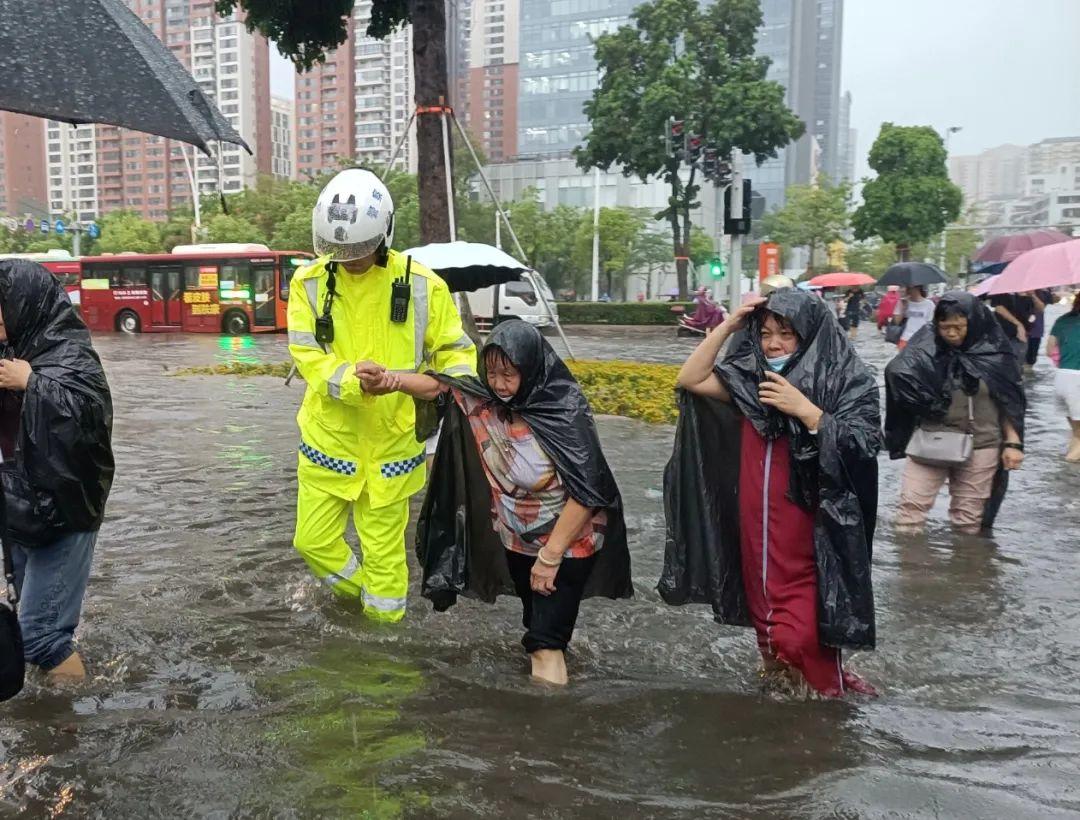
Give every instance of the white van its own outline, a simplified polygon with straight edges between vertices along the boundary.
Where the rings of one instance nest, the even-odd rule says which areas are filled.
[[[554,295],[541,275],[533,270],[521,274],[521,281],[513,281],[467,293],[468,300],[479,330],[484,333],[500,322],[514,318],[520,319],[538,327],[551,327],[559,319]],[[550,305],[551,313],[546,306]]]

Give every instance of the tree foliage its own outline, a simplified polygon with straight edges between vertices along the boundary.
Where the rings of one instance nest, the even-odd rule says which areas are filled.
[[[104,215],[98,222],[101,232],[96,244],[98,253],[118,253],[126,251],[138,253],[157,253],[163,251],[159,226],[155,223],[143,218],[135,212],[127,210],[118,210]]]
[[[581,168],[619,166],[625,175],[646,179],[659,176],[671,187],[669,207],[655,217],[670,222],[675,256],[686,256],[691,234],[691,211],[698,206],[697,197],[701,186],[694,168],[685,176],[679,158],[667,152],[664,138],[670,118],[685,121],[687,130],[716,145],[722,158],[740,151],[752,154],[759,164],[804,132],[804,126],[785,104],[783,86],[765,79],[770,60],[755,55],[756,33],[762,21],[759,0],[718,0],[704,7],[695,0],[650,0],[631,13],[632,24],[596,39],[596,57],[601,73],[600,84],[584,107],[593,129],[575,155]],[[678,264],[680,293],[686,294],[686,264]]]
[[[942,138],[934,129],[924,126],[907,127],[884,123],[869,155],[869,164],[878,176],[865,184],[862,191],[863,203],[854,213],[853,222],[856,239],[879,238],[885,242],[896,244],[901,257],[905,257],[909,248],[915,243],[929,241],[959,216],[962,200],[962,191],[949,180],[946,167],[946,153]]]
[[[325,53],[346,42],[348,34],[347,22],[356,0],[231,0],[216,0],[216,10],[222,16],[228,15],[238,8],[245,10],[245,22],[249,31],[257,31],[276,43],[281,53],[292,60],[298,69],[309,69],[317,63],[325,61]],[[374,0],[374,6],[405,6],[403,1]],[[376,14],[373,8],[372,19]]]
[[[813,185],[794,185],[787,189],[785,206],[766,215],[764,219],[764,230],[770,241],[778,243],[786,249],[805,245],[809,250],[808,274],[813,272],[816,252],[843,237],[849,226],[851,194],[849,183],[833,185],[823,173]]]

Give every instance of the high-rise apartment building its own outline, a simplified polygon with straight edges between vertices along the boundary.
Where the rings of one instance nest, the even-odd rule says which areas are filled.
[[[271,98],[271,136],[272,154],[271,173],[276,177],[284,179],[294,179],[296,164],[295,125],[294,127],[295,105],[293,100],[276,96]]]
[[[518,154],[518,72],[520,3],[516,0],[473,0],[470,18],[468,108],[463,122],[492,162],[501,162]]]
[[[355,19],[349,18],[347,41],[327,55],[326,61],[297,76],[295,82],[295,133],[298,177],[305,178],[338,167],[338,158],[351,156],[353,151],[355,90],[355,74],[353,70]]]
[[[3,111],[0,115],[0,212],[11,217],[22,217],[25,213],[37,218],[47,214],[46,160],[44,150],[44,121],[38,118]]]
[[[371,10],[371,0],[358,0],[354,10],[353,52],[355,80],[355,108],[353,156],[363,166],[386,166],[401,141],[415,107],[415,91],[412,58],[412,26],[407,26],[381,41],[366,36]],[[394,166],[414,173],[417,167],[416,129],[413,125],[396,158]]]
[[[238,13],[223,19],[215,14],[213,0],[126,0],[131,8],[190,72],[206,95],[253,148],[254,156],[235,144],[213,144],[214,157],[207,157],[184,143],[111,126],[71,126],[49,122],[45,143],[48,157],[50,210],[56,215],[75,210],[84,218],[92,218],[122,208],[134,210],[149,219],[163,220],[172,208],[192,201],[190,168],[200,193],[234,192],[254,183],[257,174],[271,172],[272,160],[269,79],[269,45],[265,38],[247,32]]]
[[[1015,198],[1025,191],[1025,171],[1028,160],[1029,147],[1018,145],[1003,145],[985,151],[977,155],[950,155],[947,160],[949,177],[963,191],[965,207],[994,200]]]
[[[358,0],[349,23],[348,39],[327,57],[326,62],[296,77],[296,136],[298,173],[303,177],[337,169],[342,159],[351,159],[362,165],[375,167],[387,164],[403,134],[414,108],[414,90],[412,60],[412,29],[410,25],[385,40],[377,40],[366,35],[371,9],[371,0]],[[415,127],[394,162],[396,167],[416,171]]]

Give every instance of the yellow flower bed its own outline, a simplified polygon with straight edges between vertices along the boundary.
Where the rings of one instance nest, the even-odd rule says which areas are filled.
[[[675,423],[677,416],[674,394],[675,383],[679,367],[675,365],[653,364],[625,361],[601,361],[575,360],[566,362],[580,384],[591,405],[594,414],[623,416],[651,423]],[[202,375],[267,376],[285,378],[291,368],[289,363],[266,364],[242,362],[187,368],[176,372],[178,376]]]

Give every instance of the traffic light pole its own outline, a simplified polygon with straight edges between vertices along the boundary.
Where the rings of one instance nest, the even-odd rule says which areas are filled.
[[[722,258],[724,253],[725,224],[727,215],[725,207],[727,186],[716,185],[715,190],[717,194],[717,205],[718,223],[716,233],[716,254]],[[723,302],[723,278],[713,278],[713,300],[719,304]]]
[[[732,236],[731,254],[728,268],[729,282],[729,309],[732,313],[739,307],[741,298],[742,254],[743,235],[739,233]],[[738,152],[733,152],[732,159],[733,169],[731,187],[731,207],[732,213],[741,219],[743,208],[743,188],[742,175],[738,163]]]

